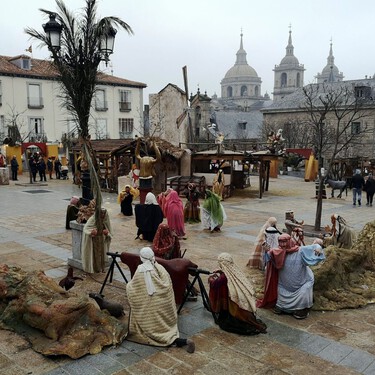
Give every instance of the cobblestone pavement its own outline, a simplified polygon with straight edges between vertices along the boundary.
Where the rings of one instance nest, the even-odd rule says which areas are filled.
[[[185,305],[179,317],[179,326],[182,337],[191,336],[197,345],[194,355],[177,348],[158,348],[138,345],[125,340],[120,346],[107,348],[97,355],[89,355],[77,360],[66,358],[47,358],[33,351],[24,338],[6,330],[0,330],[0,371],[1,375],[44,374],[54,375],[59,374],[190,374],[304,374],[314,372],[325,374],[375,374],[375,307],[371,305],[360,309],[331,312],[312,311],[308,319],[300,321],[290,316],[277,316],[266,310],[259,310],[257,315],[268,324],[268,334],[248,337],[223,332],[215,325],[209,312],[204,309],[202,302],[198,300]],[[69,180],[49,180],[46,185],[29,184],[28,176],[21,176],[17,183],[11,181],[9,186],[0,186],[0,263],[19,266],[28,271],[38,269],[44,270],[47,275],[58,280],[65,276],[67,260],[71,255],[71,233],[65,229],[65,210],[71,195],[80,195],[80,190]],[[224,250],[230,253],[257,287],[262,283],[263,276],[259,271],[246,269],[245,265],[259,229],[269,216],[276,216],[282,229],[286,210],[293,209],[297,219],[304,220],[306,224],[314,225],[316,204],[314,183],[290,176],[282,176],[277,179],[271,179],[269,191],[260,200],[257,195],[257,177],[252,177],[252,188],[236,191],[234,196],[223,202],[228,218],[219,234],[203,231],[200,225],[187,225],[187,240],[181,242],[182,249],[186,249],[185,256],[204,269],[213,270],[217,268],[217,255]],[[111,251],[137,252],[146,243],[134,239],[136,232],[134,219],[122,216],[114,194],[103,193],[104,206],[108,209],[114,231]],[[323,205],[322,225],[329,224],[331,213],[339,213],[357,230],[362,229],[364,224],[375,219],[375,207],[352,207],[351,191],[343,199],[326,199]],[[117,274],[115,279],[122,280]]]

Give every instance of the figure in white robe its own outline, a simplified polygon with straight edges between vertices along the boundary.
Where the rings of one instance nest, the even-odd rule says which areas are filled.
[[[112,234],[111,226],[107,210],[102,209],[101,213],[103,222],[103,234],[98,236],[98,229],[95,217],[95,214],[90,217],[84,227],[82,235],[81,252],[83,271],[90,273],[104,272],[105,267],[108,262],[107,252],[109,251]],[[103,246],[101,246],[100,241],[103,241]]]

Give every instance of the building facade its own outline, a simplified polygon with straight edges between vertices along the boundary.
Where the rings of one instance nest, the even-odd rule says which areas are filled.
[[[10,134],[17,137],[14,141],[30,142],[60,143],[62,139],[77,136],[77,125],[61,99],[62,94],[59,77],[51,61],[35,59],[25,55],[20,55],[14,57],[0,56],[0,142],[10,136],[9,129],[18,129],[19,134]],[[121,138],[132,138],[136,135],[143,136],[143,89],[147,86],[143,83],[135,82],[105,74],[99,72],[97,89],[93,99],[90,123],[90,132],[92,139]]]
[[[330,137],[338,136],[338,143],[340,151],[336,158],[347,159],[375,160],[375,100],[375,79],[370,79],[333,82],[327,82],[316,84],[311,84],[299,89],[294,92],[275,102],[269,107],[262,110],[265,127],[269,129],[284,129],[283,136],[287,147],[300,148],[314,148],[315,142],[312,128],[317,121],[321,121],[322,128],[326,127],[326,136],[324,141],[327,145],[324,157],[328,158],[332,155],[331,151],[336,142],[332,137],[332,142],[325,142]],[[288,145],[289,137],[293,138],[293,143]],[[332,132],[329,128],[340,129]],[[334,103],[328,106],[324,103]]]
[[[188,124],[188,115],[187,111],[188,107],[186,93],[176,85],[170,83],[156,94],[149,94],[149,135],[164,139],[176,146],[186,142],[188,138],[189,127]]]

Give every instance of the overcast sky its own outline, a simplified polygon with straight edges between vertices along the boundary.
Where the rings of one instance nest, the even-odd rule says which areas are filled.
[[[305,84],[314,82],[314,76],[323,69],[326,64],[332,37],[335,63],[346,79],[358,79],[375,73],[375,45],[374,38],[375,0],[263,0],[259,1],[245,0],[98,0],[98,16],[119,16],[133,28],[134,35],[130,36],[121,30],[117,33],[114,53],[111,57],[113,75],[147,84],[144,101],[148,103],[148,94],[158,92],[170,82],[184,89],[182,68],[185,64],[188,69],[189,93],[196,93],[198,87],[210,96],[215,93],[220,96],[220,83],[229,69],[234,65],[239,47],[241,28],[243,33],[243,42],[248,64],[254,68],[262,80],[262,93],[272,93],[274,76],[272,69],[285,55],[289,29],[291,23],[294,54],[305,67]],[[41,25],[47,21],[37,9],[42,8],[54,11],[58,9],[54,0],[29,0],[3,1],[0,21],[1,55],[11,56],[25,53],[25,49],[32,43],[34,58],[47,58],[49,54],[45,47],[39,49],[37,41],[30,41],[23,29],[27,26],[42,30]],[[78,12],[85,4],[85,0],[65,0],[67,7]]]

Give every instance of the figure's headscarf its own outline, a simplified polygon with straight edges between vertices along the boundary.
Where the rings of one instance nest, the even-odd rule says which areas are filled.
[[[287,246],[286,250],[280,248],[280,247],[276,249],[271,249],[272,251],[276,269],[280,269],[284,266],[285,258],[287,254],[295,252],[299,250],[299,246],[296,245],[294,241],[289,234],[285,233],[278,237],[278,242],[287,242]]]
[[[271,226],[272,227],[268,227],[265,231],[265,240],[270,249],[278,247],[278,239],[280,235],[280,232],[275,227]]]
[[[156,256],[166,259],[172,259],[176,257],[179,257],[180,253],[180,244],[178,238],[174,232],[172,232],[167,223],[161,223],[158,227],[153,242],[153,249]]]
[[[158,205],[158,203],[154,194],[150,192],[148,193],[147,194],[145,200],[145,204],[149,205],[153,204],[151,205]]]
[[[197,189],[196,188],[196,184],[194,183],[188,183],[188,186],[187,186],[190,191]]]
[[[182,212],[183,212],[184,208],[183,204],[178,194],[175,190],[171,190],[166,198],[165,208],[165,212],[168,216],[168,212],[172,206],[173,207],[174,207]]]
[[[155,259],[154,253],[150,247],[145,247],[140,250],[140,258],[142,262],[142,263],[138,268],[139,272],[144,273],[144,278],[147,291],[148,295],[152,296],[156,291],[155,287],[152,280],[151,273],[154,269]]]
[[[76,205],[75,206],[79,203],[80,199],[78,196],[72,196],[71,201],[70,199],[70,204],[72,205]]]
[[[269,218],[265,223],[260,230],[256,239],[255,242],[256,245],[261,244],[265,241],[265,232],[267,228],[272,227],[276,228],[277,220],[275,217],[269,217]]]
[[[221,253],[218,257],[218,262],[221,269],[224,273],[228,281],[229,298],[241,308],[247,311],[256,312],[256,301],[254,295],[254,289],[246,277],[239,268],[233,261],[232,256],[228,253]]]

